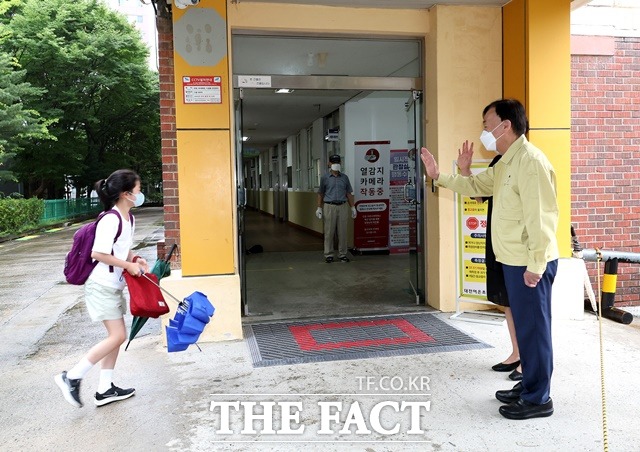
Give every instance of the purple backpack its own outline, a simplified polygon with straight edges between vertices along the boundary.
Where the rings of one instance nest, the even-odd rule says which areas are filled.
[[[97,224],[102,218],[108,214],[117,214],[119,221],[118,229],[114,240],[114,244],[122,233],[122,219],[119,212],[115,210],[102,211],[95,221],[87,224],[83,226],[74,234],[72,247],[69,253],[66,255],[64,271],[67,283],[75,285],[83,285],[89,277],[98,262],[92,259],[91,255],[96,233]],[[130,219],[133,226],[133,217],[130,212]],[[113,266],[110,266],[110,272],[113,272]]]

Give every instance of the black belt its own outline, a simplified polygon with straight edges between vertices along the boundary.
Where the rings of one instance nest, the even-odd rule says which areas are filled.
[[[343,204],[347,201],[335,201],[331,202],[326,202],[326,204],[337,205],[338,205],[338,206]]]

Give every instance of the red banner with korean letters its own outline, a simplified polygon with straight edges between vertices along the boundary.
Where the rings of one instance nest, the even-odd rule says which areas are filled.
[[[353,183],[355,203],[358,214],[354,224],[354,247],[360,251],[373,250],[387,250],[389,246],[389,187],[390,141],[354,141],[355,157],[354,183]]]

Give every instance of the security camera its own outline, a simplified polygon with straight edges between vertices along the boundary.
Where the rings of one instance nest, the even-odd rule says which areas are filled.
[[[201,1],[199,0],[173,0],[174,3],[176,7],[180,9],[184,9],[188,7],[188,6],[192,6],[196,5]]]

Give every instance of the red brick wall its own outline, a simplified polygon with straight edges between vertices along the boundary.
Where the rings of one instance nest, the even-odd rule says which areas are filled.
[[[572,58],[572,173],[571,177],[572,197],[572,223],[583,248],[600,248],[604,250],[640,253],[640,38],[620,38],[612,38],[615,43],[610,54],[591,55],[573,53]],[[640,305],[640,264],[619,263],[615,303],[619,306]],[[587,263],[595,292],[596,288],[596,263]]]
[[[162,152],[164,211],[165,245],[158,247],[158,257],[164,258],[165,252],[174,243],[179,243],[179,226],[178,183],[177,158],[175,96],[174,68],[173,59],[174,48],[173,43],[173,26],[171,17],[157,17],[159,65],[160,91],[160,105]],[[180,250],[179,246],[172,258],[172,267],[179,268],[179,263]]]

